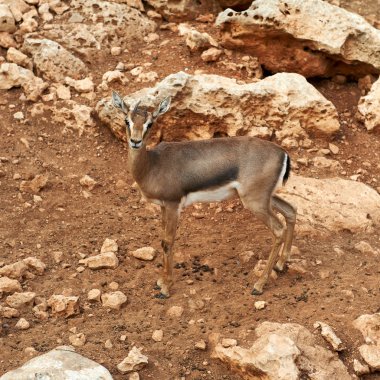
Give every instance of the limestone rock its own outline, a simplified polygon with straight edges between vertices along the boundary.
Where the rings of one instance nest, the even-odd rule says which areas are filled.
[[[66,76],[69,76],[75,79],[79,79],[87,73],[87,69],[86,65],[57,42],[47,39],[29,38],[24,39],[22,50],[26,53],[31,55],[36,69],[45,79],[55,82],[63,82]]]
[[[372,86],[368,94],[360,98],[358,105],[358,111],[356,116],[365,126],[368,131],[380,132],[380,114],[378,110],[380,109],[380,79],[378,79]]]
[[[256,301],[254,304],[255,309],[257,310],[261,310],[265,308],[267,304],[265,301]]]
[[[109,293],[105,293],[101,295],[101,299],[103,307],[107,307],[111,309],[119,310],[122,306],[123,304],[127,302],[127,297],[123,292],[119,291]]]
[[[166,315],[167,314],[170,317],[176,318],[180,318],[182,315],[184,311],[184,308],[181,306],[171,306],[167,311]]]
[[[366,344],[359,347],[359,351],[363,359],[369,366],[371,368],[376,371],[380,371],[380,346],[378,345],[368,345]]]
[[[52,295],[47,301],[47,305],[51,308],[53,316],[61,317],[69,317],[74,315],[79,314],[80,310],[79,301],[79,297],[75,296],[56,295]]]
[[[18,65],[26,68],[30,70],[32,70],[33,66],[31,59],[20,51],[12,47],[10,47],[7,52],[7,56],[6,57],[8,62],[12,62],[17,64]]]
[[[20,313],[17,309],[9,307],[4,307],[0,305],[0,316],[4,317],[5,318],[14,318],[19,317]]]
[[[53,40],[59,43],[67,49],[84,57],[91,58],[90,54],[102,49],[108,49],[112,46],[119,46],[123,49],[128,48],[132,42],[142,41],[145,35],[155,31],[156,27],[156,23],[151,20],[138,10],[120,1],[119,2],[99,0],[72,0],[70,3],[70,9],[66,15],[83,20],[78,22],[66,22],[59,24],[54,24],[49,30],[42,30],[36,35],[30,37],[37,37],[42,34],[45,38]]]
[[[80,179],[79,181],[82,186],[87,187],[90,191],[94,189],[94,188],[97,184],[97,183],[93,178],[88,175],[86,175],[81,178]]]
[[[156,342],[161,342],[163,338],[163,330],[154,330],[153,334],[152,335],[152,339]]]
[[[319,179],[297,176],[291,175],[286,187],[281,189],[279,193],[298,208],[296,229],[298,234],[327,234],[347,230],[353,233],[362,232],[372,233],[380,223],[380,196],[377,191],[362,183],[337,178]]]
[[[14,87],[22,87],[28,100],[35,101],[41,96],[43,92],[48,86],[42,79],[35,76],[31,70],[21,67],[14,63],[3,63],[0,67],[0,90],[6,90],[10,89]]]
[[[118,267],[119,261],[117,257],[114,252],[105,252],[98,255],[92,256],[85,259],[80,260],[79,263],[87,266],[91,269],[114,269]]]
[[[128,355],[122,362],[117,365],[118,370],[123,373],[127,373],[140,370],[147,364],[148,364],[148,357],[142,354],[140,349],[136,348],[138,347],[133,346]]]
[[[344,345],[340,338],[338,338],[332,328],[327,324],[319,321],[314,324],[314,328],[320,328],[321,332],[321,334],[325,339],[328,343],[329,342],[332,347],[335,351],[341,351],[345,349]]]
[[[208,62],[213,62],[217,61],[222,54],[224,52],[220,49],[214,48],[209,48],[202,53],[201,58],[203,61]]]
[[[257,327],[255,331],[258,338],[249,349],[236,346],[225,348],[220,342],[219,334],[212,334],[209,339],[213,347],[211,357],[220,359],[241,375],[243,379],[251,380],[256,378],[272,380],[289,379],[299,380],[301,373],[304,377],[320,380],[330,379],[351,380],[351,377],[343,363],[339,359],[338,355],[316,344],[315,337],[305,328],[297,324],[284,324],[265,322]]]
[[[114,252],[115,254],[118,250],[118,245],[115,239],[106,238],[103,243],[101,249],[101,253],[110,252]]]
[[[16,380],[42,379],[41,374],[43,374],[43,379],[71,380],[69,379],[82,380],[95,379],[112,380],[112,376],[106,368],[89,359],[86,358],[75,352],[71,346],[60,346],[49,352],[32,359],[19,368],[3,375],[0,380]]]
[[[88,292],[87,299],[90,301],[100,301],[101,291],[98,289],[92,289]]]
[[[204,50],[213,47],[218,47],[218,43],[207,33],[202,33],[191,27],[186,24],[179,24],[179,34],[185,37],[186,44],[190,50],[190,51],[195,52],[195,51]]]
[[[69,340],[71,344],[75,347],[83,347],[86,342],[86,336],[82,333],[77,333],[79,334],[74,334],[69,336]]]
[[[0,32],[0,47],[2,47],[6,49],[13,47],[14,49],[17,45],[16,42],[13,37],[12,35],[7,32]]]
[[[353,326],[359,330],[360,330],[367,344],[368,343],[378,345],[380,348],[380,313],[373,314],[365,314],[360,316],[353,322]]]
[[[40,174],[35,176],[32,180],[28,181],[22,181],[20,184],[20,191],[28,193],[37,193],[47,185],[48,181],[48,175],[46,174]]]
[[[12,33],[16,31],[16,28],[15,19],[8,5],[0,3],[0,32],[7,32]]]
[[[4,292],[5,293],[9,293],[18,292],[22,290],[21,287],[21,285],[18,280],[7,278],[9,277],[3,276],[5,277],[0,277],[0,294]]]
[[[12,308],[18,309],[32,303],[36,295],[34,292],[25,292],[19,293],[21,292],[15,292],[15,293],[7,297],[6,300],[7,305]]]
[[[82,93],[89,93],[94,91],[94,84],[92,80],[93,79],[88,78],[88,77],[81,80],[76,80],[72,78],[68,77],[65,78],[65,83],[70,86],[74,88],[77,92]]]
[[[356,359],[355,358],[353,362],[353,366],[355,373],[359,376],[361,376],[370,373],[370,369],[368,366],[368,365],[363,364],[359,361]]]
[[[274,133],[281,141],[289,135],[303,141],[309,134],[318,134],[329,135],[336,133],[339,129],[339,124],[337,112],[334,106],[300,75],[284,73],[274,75],[254,83],[240,84],[234,79],[216,75],[190,75],[183,72],[179,72],[168,76],[154,87],[140,90],[123,99],[129,105],[135,104],[137,99],[142,99],[142,105],[153,108],[157,106],[161,100],[167,96],[172,96],[172,108],[157,121],[161,136],[165,141],[165,135],[169,133],[171,139],[193,139],[210,138],[216,135],[234,136],[239,135],[260,135],[264,129],[268,136]],[[123,115],[113,107],[110,98],[100,100],[96,107],[100,120],[111,128],[117,137],[125,140],[125,124]],[[186,121],[188,114],[194,121],[190,126]]]
[[[321,0],[306,0],[301,2],[297,0],[255,0],[247,11],[238,12],[228,9],[219,14],[215,24],[222,27],[224,47],[231,49],[239,49],[258,57],[262,65],[271,72],[287,71],[299,73],[307,77],[322,76],[331,76],[335,74],[354,75],[359,77],[368,73],[380,73],[380,31],[374,28],[359,15],[352,13]]]
[[[151,261],[156,257],[157,251],[152,247],[142,247],[132,252],[132,256],[141,260],[147,261]]]
[[[29,329],[30,325],[30,324],[26,319],[22,318],[20,318],[18,322],[17,322],[15,326],[17,329],[24,330]]]

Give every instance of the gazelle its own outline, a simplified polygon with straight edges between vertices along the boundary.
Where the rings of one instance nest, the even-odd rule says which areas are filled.
[[[159,116],[168,111],[171,101],[170,97],[164,99],[154,111],[150,112],[138,102],[132,107],[128,107],[117,93],[113,92],[112,97],[113,105],[126,115],[125,119],[129,146],[129,165],[131,173],[145,199],[161,206],[162,216],[163,237],[161,243],[163,250],[163,272],[157,283],[161,290],[159,298],[169,297],[169,290],[173,283],[173,248],[179,216],[182,208],[197,202],[215,202],[239,196],[244,206],[252,211],[271,231],[274,236],[274,241],[267,264],[261,276],[254,285],[252,294],[257,295],[261,294],[273,267],[281,272],[290,254],[296,217],[296,211],[294,207],[273,193],[279,185],[286,182],[290,171],[290,158],[282,148],[271,142],[252,137],[217,138],[209,140],[161,143],[151,150],[145,149],[151,126]],[[274,211],[283,215],[287,226],[284,226]]]

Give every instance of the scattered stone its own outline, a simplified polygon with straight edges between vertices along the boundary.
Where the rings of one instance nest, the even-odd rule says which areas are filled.
[[[140,349],[136,348],[138,347],[133,346],[128,355],[122,362],[117,365],[118,370],[123,373],[127,373],[140,370],[147,364],[148,364],[148,357],[142,354]]]
[[[5,32],[12,33],[16,31],[16,26],[15,19],[12,13],[10,8],[5,4],[0,4],[0,32]]]
[[[255,258],[255,253],[252,251],[245,251],[241,253],[240,252],[239,256],[243,263],[248,263],[254,256]]]
[[[113,56],[117,56],[121,54],[122,50],[122,48],[120,47],[112,47],[111,50],[111,55]]]
[[[24,330],[29,329],[30,325],[30,324],[26,319],[22,318],[20,318],[18,322],[17,322],[15,326],[17,329]]]
[[[236,339],[228,338],[223,338],[221,342],[222,346],[225,348],[237,346],[237,341]]]
[[[110,252],[114,252],[115,254],[118,250],[118,245],[116,241],[117,240],[106,238],[103,243],[102,247],[101,248],[101,253]]]
[[[0,277],[0,294],[3,293],[8,293],[19,292],[22,290],[21,285],[18,280],[12,279],[9,278],[9,277],[3,276],[5,277]]]
[[[345,349],[345,347],[343,343],[340,338],[338,338],[332,328],[327,324],[326,323],[317,321],[318,322],[314,323],[314,328],[319,329],[320,329],[321,333],[321,334],[325,339],[332,347],[335,351],[341,351]]]
[[[100,301],[101,293],[102,292],[98,289],[92,289],[88,292],[87,299],[90,301]]]
[[[0,304],[0,315],[5,318],[14,318],[19,317],[20,313],[17,309],[9,307],[2,307]]]
[[[364,241],[360,241],[359,243],[355,244],[355,249],[362,253],[363,254],[371,254],[376,256],[378,253],[369,243]]]
[[[152,339],[156,342],[161,342],[163,338],[163,330],[154,330],[153,334],[152,335]]]
[[[133,372],[129,375],[128,380],[140,380],[140,377],[138,372]]]
[[[261,277],[265,268],[267,264],[267,260],[258,260],[253,270],[253,274],[257,277]],[[273,278],[271,279],[276,280],[278,277],[277,273],[273,270],[272,271],[269,278]]]
[[[110,289],[114,291],[118,290],[119,286],[119,284],[118,283],[113,281],[114,282],[112,282],[108,285]]]
[[[127,302],[127,297],[124,293],[120,291],[115,291],[117,292],[105,293],[101,295],[101,299],[103,307],[107,307],[111,309],[119,310],[122,306],[123,304]]]
[[[151,261],[156,257],[157,251],[152,247],[142,247],[144,248],[140,248],[132,252],[132,256],[141,260],[150,261]]]
[[[205,62],[214,62],[218,60],[222,54],[224,52],[220,49],[216,48],[213,47],[208,49],[201,54],[201,59]]]
[[[180,318],[182,315],[184,311],[184,308],[181,306],[173,306],[168,309],[166,314],[170,317],[176,318]]]
[[[16,292],[6,298],[6,302],[9,307],[17,309],[21,308],[29,304],[33,303],[34,299],[36,295],[34,292],[25,292],[19,293],[21,292]]]
[[[106,368],[89,359],[86,358],[77,353],[75,353],[73,347],[67,346],[60,346],[49,352],[32,359],[19,368],[2,375],[1,380],[16,380],[39,379],[74,379],[78,380],[93,379],[112,380],[112,376]],[[32,353],[35,354],[37,352],[32,347]]]
[[[81,80],[76,80],[70,77],[66,77],[65,79],[65,83],[71,87],[73,87],[77,92],[82,93],[90,93],[94,91],[94,85],[93,81],[89,78],[87,77]]]
[[[362,376],[366,374],[370,373],[370,369],[368,365],[362,363],[356,359],[354,359],[353,363],[353,367],[355,372],[358,376]]]
[[[60,317],[62,316],[67,318],[74,315],[79,314],[80,310],[79,301],[79,297],[75,296],[53,295],[48,299],[47,304],[52,310],[52,315],[55,316]]]
[[[8,62],[12,62],[27,69],[32,70],[33,66],[33,64],[30,58],[29,57],[13,47],[10,47],[7,52],[7,56],[6,57]]]
[[[113,345],[110,339],[107,339],[104,346],[105,346],[106,349],[110,349],[113,348]]]
[[[22,181],[20,184],[20,191],[28,193],[37,193],[43,189],[47,184],[49,178],[47,174],[40,175],[40,174],[35,176],[32,180],[28,181]]]
[[[330,143],[329,144],[329,149],[331,152],[332,153],[335,155],[339,153],[339,147],[334,144]]]
[[[211,47],[218,47],[218,44],[209,34],[200,32],[186,24],[180,24],[178,29],[181,36],[185,36],[186,40],[186,44],[192,52],[198,51],[207,49]]]
[[[0,47],[2,47],[6,49],[13,48],[11,47],[15,48],[17,45],[12,35],[11,35],[7,32],[0,32]]]
[[[102,269],[114,269],[118,267],[119,261],[117,257],[114,252],[106,252],[90,257],[89,257],[85,259],[79,260],[79,263],[85,265],[91,269],[95,270]]]
[[[62,85],[58,85],[56,89],[56,94],[59,100],[60,99],[65,100],[69,100],[71,99],[71,95],[70,88],[66,86]]]
[[[363,122],[365,126],[368,131],[380,131],[380,116],[378,110],[380,106],[380,79],[378,79],[372,86],[368,94],[360,98],[358,105],[358,111],[356,116],[359,121]]]
[[[86,336],[82,333],[77,333],[79,334],[74,334],[69,336],[69,340],[71,344],[75,347],[83,347],[86,342]]]
[[[115,70],[113,71],[109,71],[104,73],[102,79],[102,81],[108,83],[108,84],[111,83],[120,82],[118,83],[124,84],[128,81],[124,74],[120,71],[119,70]]]
[[[203,340],[201,340],[195,343],[195,348],[199,350],[203,350],[202,351],[206,350],[207,346],[205,341]]]
[[[94,189],[94,188],[97,184],[97,183],[93,178],[88,175],[84,175],[79,181],[81,185],[89,189],[90,191]]]
[[[256,310],[261,310],[265,308],[266,306],[266,302],[264,301],[256,301],[254,304]]]

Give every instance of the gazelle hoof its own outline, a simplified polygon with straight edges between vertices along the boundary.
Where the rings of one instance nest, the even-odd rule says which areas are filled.
[[[169,297],[169,296],[164,294],[160,292],[161,293],[156,294],[154,297],[154,298],[161,299],[168,299]]]
[[[253,295],[259,295],[263,294],[263,291],[258,290],[254,288],[251,293]]]

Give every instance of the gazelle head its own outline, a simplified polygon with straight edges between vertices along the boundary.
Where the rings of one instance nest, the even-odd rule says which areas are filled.
[[[170,107],[171,98],[167,97],[161,102],[155,111],[149,112],[146,107],[140,107],[140,100],[132,107],[128,107],[118,93],[113,90],[112,97],[112,101],[114,106],[122,111],[126,115],[125,120],[129,146],[133,149],[139,149],[144,145],[149,134],[149,131],[155,120],[161,115],[167,112]]]

